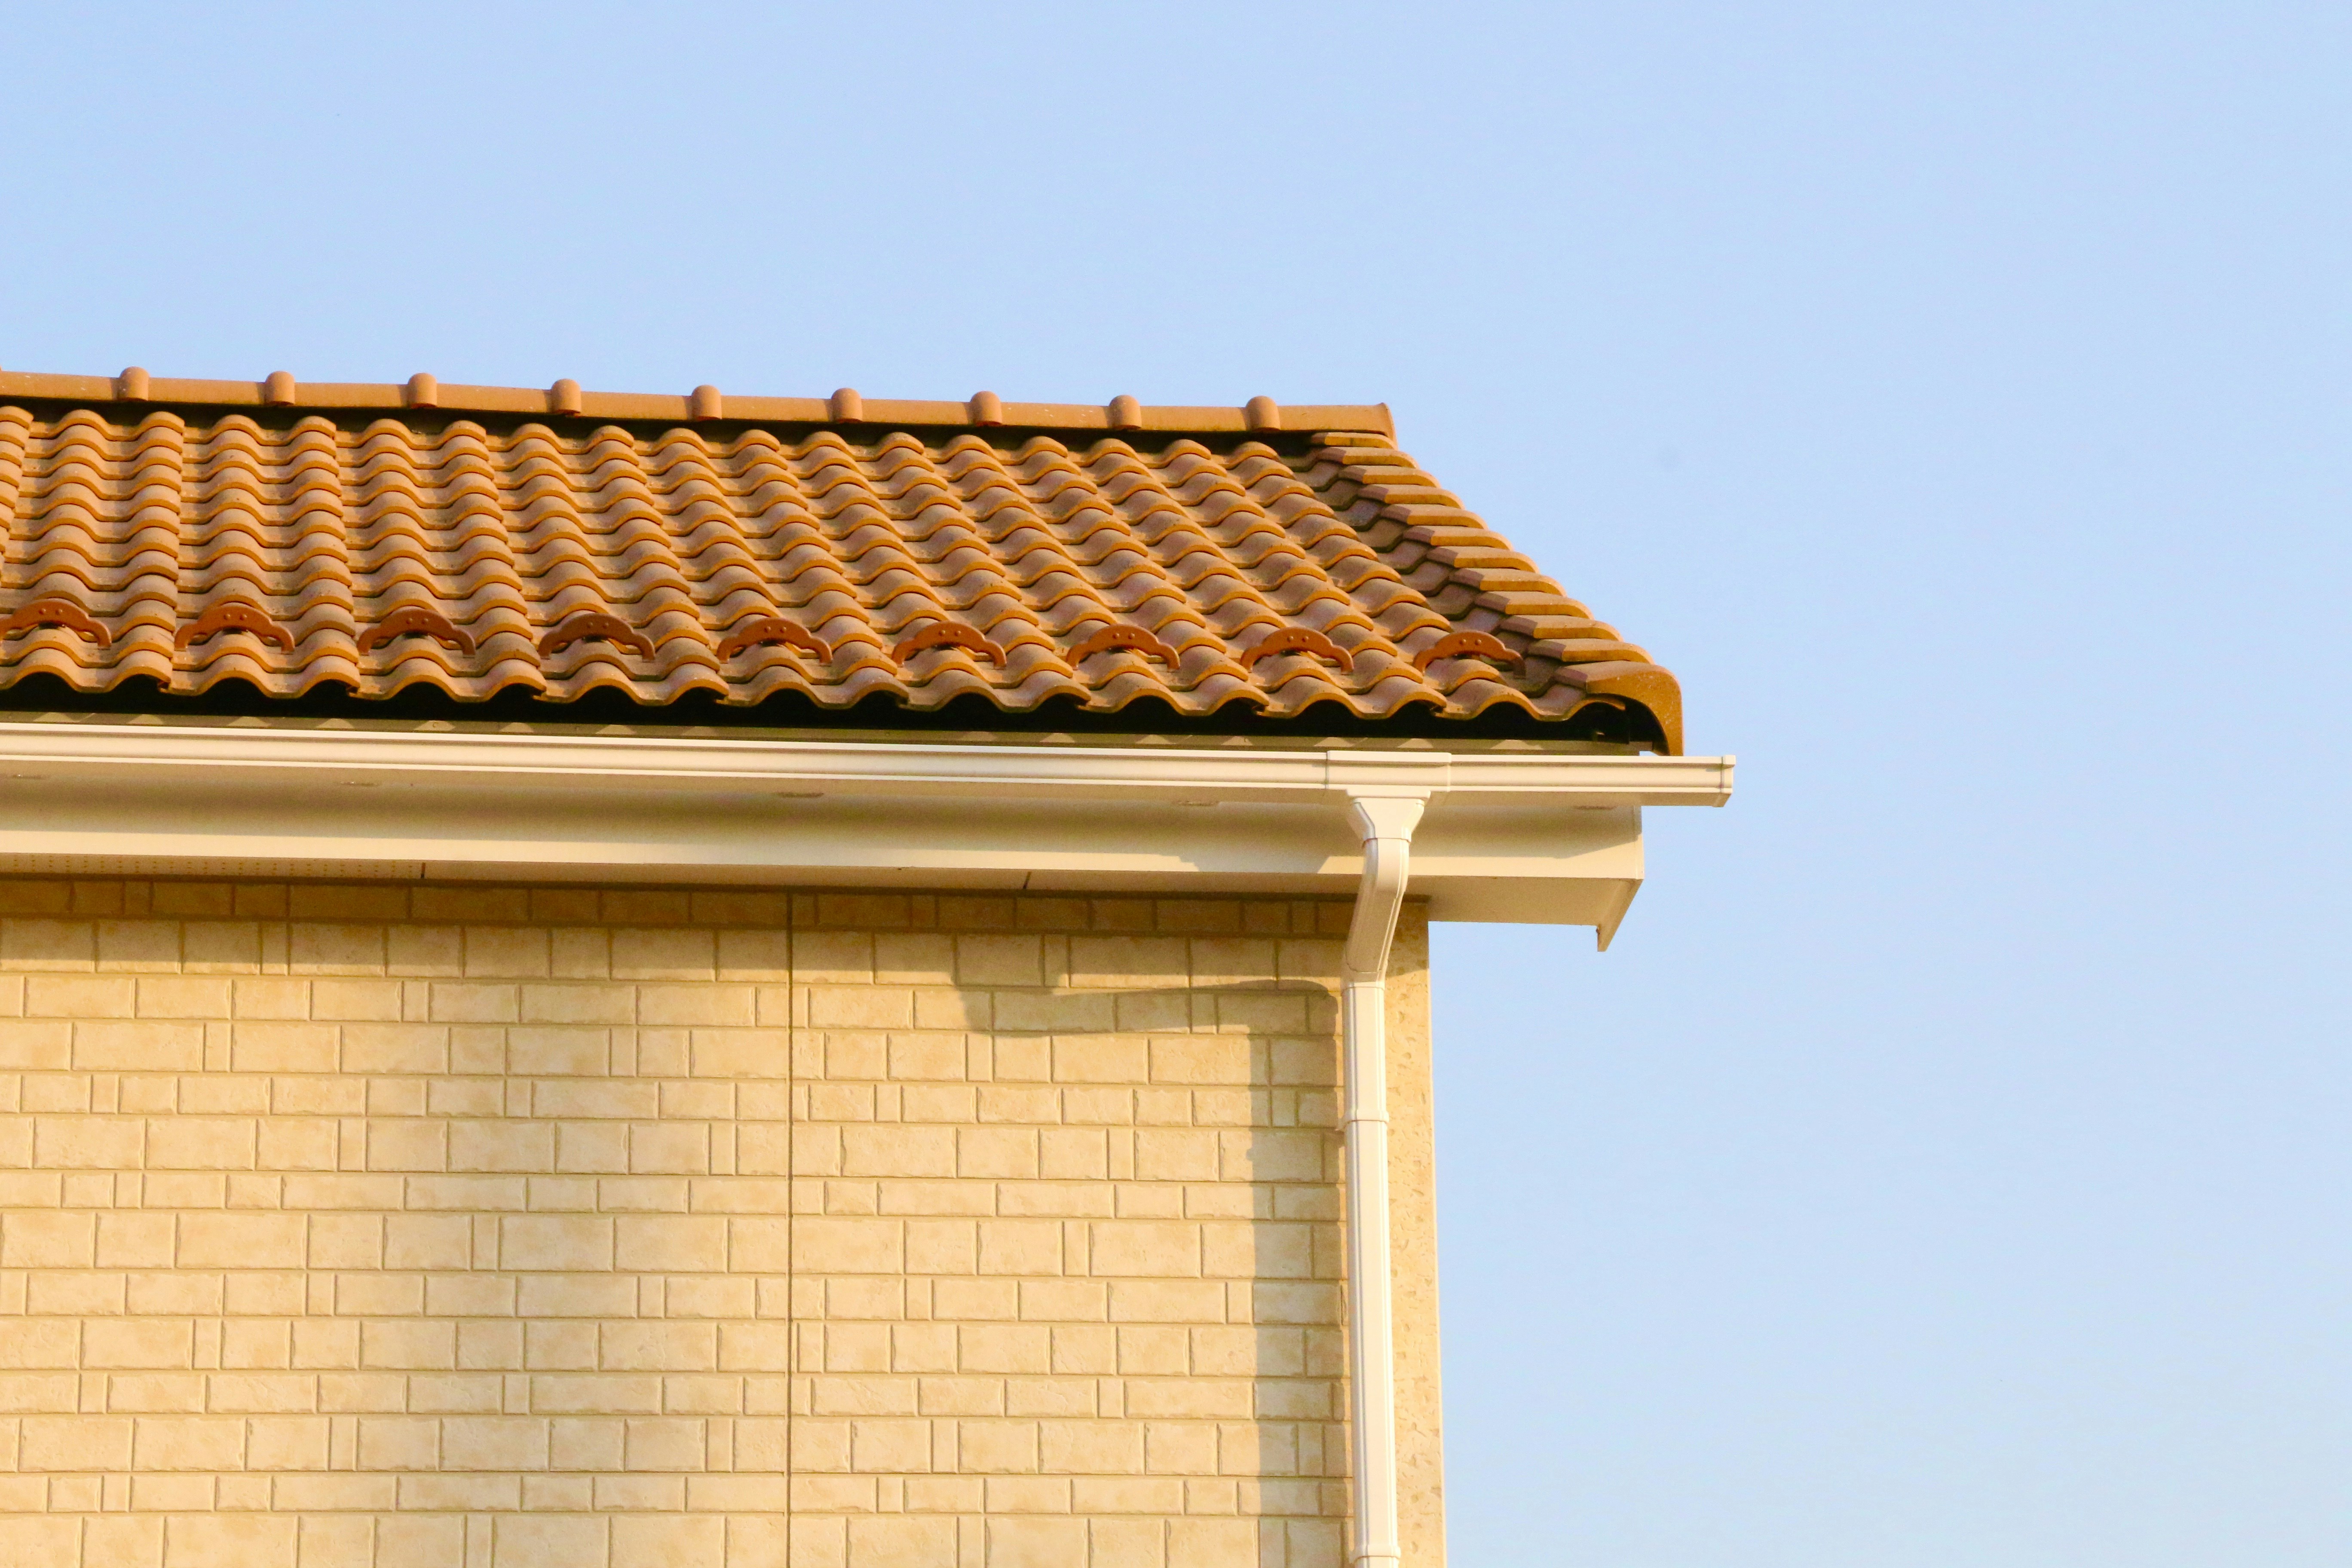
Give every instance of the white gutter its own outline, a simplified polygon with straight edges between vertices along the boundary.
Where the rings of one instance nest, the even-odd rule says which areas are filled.
[[[1333,808],[1359,796],[1402,794],[1429,803],[1414,839],[1415,892],[1430,899],[1433,919],[1591,924],[1606,942],[1642,881],[1642,807],[1722,804],[1730,791],[1730,760],[1564,751],[1448,751],[1391,744],[1025,743],[860,737],[789,739],[235,721],[173,722],[59,718],[0,723],[0,871],[21,873],[565,880],[1328,896],[1350,892],[1363,869],[1362,847]]]
[[[1354,1537],[1349,1560],[1364,1568],[1396,1568],[1401,1556],[1396,1443],[1385,1020],[1385,973],[1395,927],[1408,884],[1411,837],[1423,813],[1425,796],[1400,792],[1353,795],[1349,814],[1362,844],[1364,866],[1341,965],[1349,1380]]]

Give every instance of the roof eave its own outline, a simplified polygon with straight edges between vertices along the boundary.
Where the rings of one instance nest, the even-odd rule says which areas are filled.
[[[0,869],[101,872],[134,864],[149,875],[338,875],[405,879],[980,887],[1003,889],[1339,895],[1362,868],[1346,804],[1364,791],[1425,794],[1429,814],[1415,840],[1413,889],[1440,919],[1589,924],[1609,933],[1642,880],[1641,807],[1724,804],[1731,793],[1732,759],[1327,749],[1306,751],[1149,746],[1057,747],[908,742],[434,733],[81,722],[0,724]]]

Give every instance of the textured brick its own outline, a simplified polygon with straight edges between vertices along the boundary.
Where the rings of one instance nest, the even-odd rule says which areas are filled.
[[[93,1319],[84,1324],[80,1364],[91,1369],[138,1369],[185,1367],[193,1353],[193,1326],[184,1319]]]
[[[579,1568],[583,1564],[604,1564],[606,1561],[608,1521],[589,1516],[506,1514],[496,1519],[496,1562],[502,1568]]]
[[[985,1568],[1065,1568],[1086,1561],[1087,1522],[1077,1519],[998,1517],[987,1521]],[[1246,1568],[1237,1563],[1232,1568]]]
[[[883,1028],[908,1026],[913,1021],[911,993],[903,987],[818,985],[808,988],[808,1019],[813,1026]]]
[[[621,1515],[613,1520],[611,1548],[614,1563],[642,1564],[646,1568],[705,1568],[722,1562],[725,1551],[725,1521],[719,1518],[649,1515]]]
[[[463,1470],[520,1471],[543,1469],[548,1462],[548,1426],[544,1420],[526,1417],[460,1418],[446,1419],[442,1424],[440,1461],[443,1468]]]
[[[143,1416],[134,1424],[132,1464],[141,1470],[229,1470],[240,1468],[245,1455],[245,1423],[233,1417],[180,1417]]]
[[[326,1073],[336,1069],[340,1031],[332,1025],[312,1023],[238,1021],[232,1027],[232,1064],[240,1072]]]
[[[79,1471],[127,1469],[131,1457],[132,1422],[127,1418],[82,1415],[26,1416],[20,1426],[18,1467],[27,1471]]]
[[[0,1516],[0,1560],[14,1568],[79,1568],[81,1521],[69,1517]]]
[[[74,1024],[68,1019],[0,1018],[0,1068],[61,1071],[73,1065]]]
[[[530,1270],[572,1270],[609,1268],[613,1262],[613,1220],[590,1216],[510,1216],[500,1221],[499,1267]]]
[[[754,892],[92,883],[65,897],[1,881],[0,1069],[29,1074],[1,1125],[0,1240],[23,1316],[0,1339],[0,1412],[20,1421],[15,1480],[0,1472],[0,1521],[39,1524],[0,1560],[37,1562],[54,1536],[76,1568],[234,1560],[238,1567],[782,1563],[780,1511],[792,1498],[793,1564],[1337,1564],[1345,1493],[1338,1206],[1332,925],[1317,903]],[[127,1476],[129,1513],[100,1509],[99,1475]],[[87,1551],[47,1528],[88,1517]],[[1408,1503],[1433,1518],[1433,1469]],[[1410,1013],[1391,1037],[1423,1049]]]
[[[253,1214],[249,1215],[188,1215],[180,1219],[178,1261],[182,1267],[299,1268],[304,1262],[306,1221],[300,1215]]]

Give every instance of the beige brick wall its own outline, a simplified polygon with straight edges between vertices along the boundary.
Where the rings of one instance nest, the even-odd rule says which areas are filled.
[[[777,1568],[1328,1568],[1339,1562],[1347,1497],[1333,981],[1344,903],[29,881],[0,886],[0,1564],[66,1568],[484,1568],[775,1564]],[[1433,1268],[1426,1193],[1426,1013],[1418,919],[1398,944],[1399,1168],[1409,1540],[1416,1566],[1438,1556]]]

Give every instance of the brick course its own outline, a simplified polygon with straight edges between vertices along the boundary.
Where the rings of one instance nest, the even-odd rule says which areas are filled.
[[[1335,980],[1345,902],[274,884],[0,881],[0,1563],[83,1568],[751,1565],[798,1568],[1335,1568],[1348,1511]],[[1400,941],[1400,1270],[1428,1268],[1425,998],[1417,912]],[[1409,1531],[1416,1564],[1436,1562],[1434,1308],[1405,1325]]]

